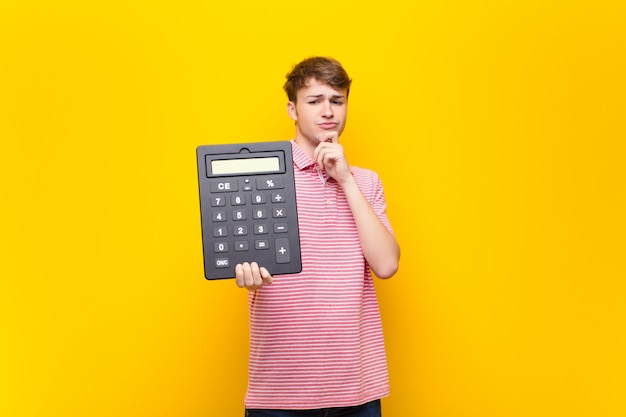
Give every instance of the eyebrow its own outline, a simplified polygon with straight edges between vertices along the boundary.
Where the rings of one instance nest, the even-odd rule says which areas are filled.
[[[318,98],[326,96],[323,94],[318,94],[316,95],[310,95],[304,96],[307,98]],[[337,95],[332,95],[331,98],[345,98],[345,96],[340,94],[335,94]]]

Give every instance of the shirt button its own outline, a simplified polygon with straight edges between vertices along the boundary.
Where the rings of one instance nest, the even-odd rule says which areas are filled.
[[[331,200],[327,199],[326,202],[327,205],[330,205],[331,204]]]

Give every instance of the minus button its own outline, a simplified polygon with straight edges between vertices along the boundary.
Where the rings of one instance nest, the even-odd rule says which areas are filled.
[[[288,232],[288,228],[287,223],[277,223],[275,224],[274,225],[274,233],[286,233]]]

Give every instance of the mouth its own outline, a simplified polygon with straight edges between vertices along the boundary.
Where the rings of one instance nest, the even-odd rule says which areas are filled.
[[[319,124],[317,125],[323,129],[335,129],[338,125],[337,123],[333,122],[324,122],[322,123],[317,123]]]

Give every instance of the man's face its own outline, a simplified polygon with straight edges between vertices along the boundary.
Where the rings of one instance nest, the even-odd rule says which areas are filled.
[[[288,107],[289,116],[296,121],[296,141],[301,143],[305,139],[315,146],[331,132],[336,132],[337,137],[343,132],[347,116],[347,99],[345,90],[337,90],[327,84],[320,83],[315,79],[310,79],[305,88],[300,89],[297,94],[297,103],[289,102]]]

